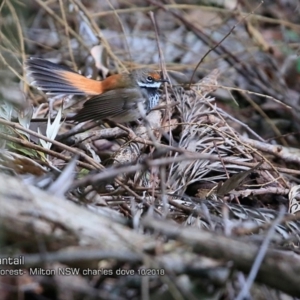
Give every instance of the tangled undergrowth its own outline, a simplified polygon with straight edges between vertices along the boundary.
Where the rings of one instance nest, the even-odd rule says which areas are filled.
[[[298,109],[299,89],[293,77],[298,75],[289,61],[296,61],[293,55],[283,55],[291,45],[274,45],[267,38],[271,33],[274,40],[278,24],[299,35],[298,17],[280,18],[266,4],[251,7],[228,0],[222,7],[202,6],[192,3],[178,4],[148,0],[142,5],[133,1],[132,6],[122,1],[109,2],[69,0],[68,5],[62,1],[28,1],[28,5],[7,0],[2,2],[1,61],[0,152],[1,250],[1,260],[9,257],[24,258],[18,266],[6,265],[1,269],[0,286],[1,299],[16,299],[17,295],[26,299],[248,299],[287,299],[300,296],[299,279],[299,176]],[[85,99],[81,96],[60,95],[47,97],[29,84],[30,79],[23,65],[29,56],[39,57],[70,67],[86,76],[101,80],[113,74],[148,65],[152,68],[160,68],[172,83],[160,89],[160,103],[147,115],[147,119],[119,125],[109,121],[76,124],[69,119],[82,105]],[[288,15],[290,7],[285,3],[283,12]]]

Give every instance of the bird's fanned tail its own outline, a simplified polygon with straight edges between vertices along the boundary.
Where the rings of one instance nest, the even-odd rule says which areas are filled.
[[[102,82],[91,79],[85,77],[68,68],[48,61],[43,59],[36,58],[32,58],[27,61],[26,66],[29,74],[34,80],[32,84],[36,86],[41,90],[47,93],[52,94],[63,94],[94,95],[98,95],[103,93]]]

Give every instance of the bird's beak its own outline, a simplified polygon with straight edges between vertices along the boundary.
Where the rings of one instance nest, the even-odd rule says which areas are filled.
[[[158,81],[162,82],[166,82],[170,84],[170,81],[166,79],[161,79]]]

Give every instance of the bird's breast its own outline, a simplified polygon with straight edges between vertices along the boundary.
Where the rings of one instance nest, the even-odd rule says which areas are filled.
[[[157,88],[141,88],[142,93],[144,97],[144,103],[145,109],[147,113],[156,106],[158,105],[159,101],[159,93]]]

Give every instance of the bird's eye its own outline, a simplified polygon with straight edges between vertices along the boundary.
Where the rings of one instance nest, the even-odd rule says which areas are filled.
[[[148,82],[152,82],[153,81],[153,77],[152,76],[148,76],[147,79]]]

